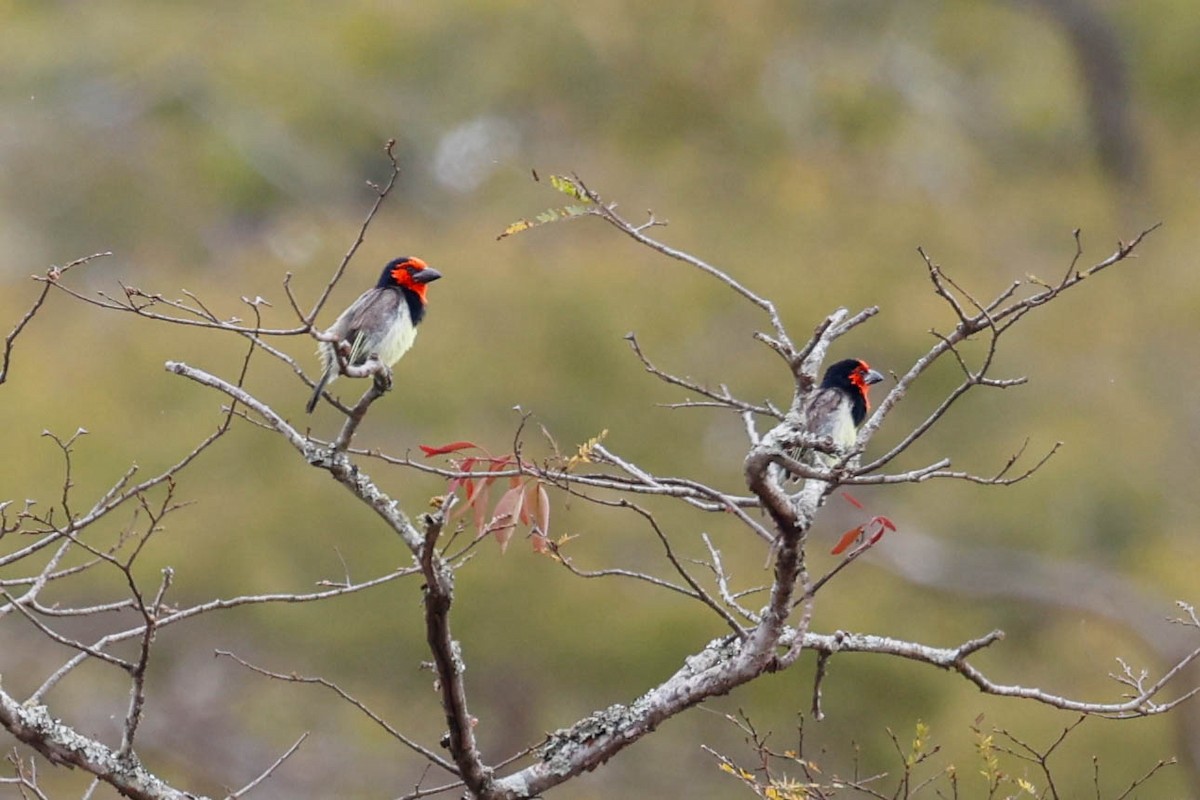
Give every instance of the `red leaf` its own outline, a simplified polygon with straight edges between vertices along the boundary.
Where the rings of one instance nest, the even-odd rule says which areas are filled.
[[[487,531],[486,513],[488,504],[487,499],[490,494],[490,483],[485,481],[479,488],[474,499],[469,507],[474,507],[474,520],[477,533],[477,536],[481,537],[485,535]]]
[[[864,526],[861,525],[844,533],[834,548],[830,552],[834,555],[838,555],[848,548],[864,531]]]
[[[888,530],[896,531],[896,526],[890,519],[881,516],[877,516],[870,521],[873,529],[868,541],[872,545],[878,542]]]
[[[851,505],[860,510],[864,508],[863,504],[848,492],[844,491],[841,494],[844,499]]]
[[[537,532],[544,537],[549,537],[549,532],[550,504],[548,494],[544,486],[538,482],[537,489],[537,520],[536,518]]]
[[[486,522],[485,518],[488,502],[490,484],[487,480],[465,479],[463,483],[466,487],[466,500],[459,508],[455,509],[454,514],[465,516],[469,510],[473,510],[474,522],[478,536],[484,535]]]
[[[488,530],[493,533],[503,554],[510,541],[522,512],[524,494],[522,486],[508,489],[498,502],[494,510],[492,519],[488,526]]]
[[[486,489],[486,484],[471,478],[453,478],[450,483],[450,491],[454,492],[459,486],[465,487],[465,500],[463,504],[451,512],[451,519],[461,516],[465,516],[466,512],[479,502],[480,496],[486,494],[480,490]]]
[[[532,511],[536,511],[537,500],[536,493],[536,482],[530,482],[523,487],[525,492],[520,517],[521,524],[532,526],[533,522]]]
[[[418,445],[426,457],[430,457],[459,451],[479,447],[470,441],[460,441],[437,447],[432,447],[424,445]]]
[[[535,553],[544,554],[550,550],[547,536],[549,520],[549,497],[544,487],[540,482],[530,483],[526,490],[525,507],[523,511],[523,521],[531,525],[531,543]]]

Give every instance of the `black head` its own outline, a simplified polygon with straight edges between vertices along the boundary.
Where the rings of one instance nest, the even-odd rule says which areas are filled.
[[[822,389],[831,388],[838,389],[846,393],[851,398],[853,419],[856,426],[862,424],[870,407],[868,394],[870,385],[882,381],[885,377],[880,373],[871,369],[866,362],[858,359],[846,359],[833,364],[826,370],[821,385]]]
[[[376,285],[377,288],[402,288],[412,291],[419,299],[421,303],[425,304],[427,284],[442,277],[441,273],[429,266],[419,258],[413,257],[401,257],[392,260],[385,266]]]

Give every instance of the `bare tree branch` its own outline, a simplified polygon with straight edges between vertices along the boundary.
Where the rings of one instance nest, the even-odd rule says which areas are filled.
[[[53,718],[44,705],[21,704],[0,688],[0,723],[16,738],[39,752],[53,764],[79,767],[103,780],[125,796],[134,800],[208,800],[199,796],[176,789],[149,772],[134,759],[122,758],[114,751],[97,741],[81,735],[68,726]]]
[[[11,358],[16,339],[42,307],[52,286],[56,284],[63,274],[76,267],[96,259],[111,256],[111,251],[89,255],[71,262],[61,267],[51,267],[47,272],[45,277],[34,276],[34,279],[42,281],[42,288],[37,297],[26,312],[17,322],[4,339],[3,353],[0,357],[0,384],[5,383],[8,377]]]
[[[267,779],[289,758],[296,752],[310,734],[306,732],[297,739],[295,743],[261,774],[240,789],[227,796],[226,800],[237,800],[262,783]]]

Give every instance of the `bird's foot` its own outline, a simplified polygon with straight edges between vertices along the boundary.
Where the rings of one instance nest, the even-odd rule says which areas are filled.
[[[390,391],[393,385],[392,373],[390,368],[381,364],[379,370],[375,372],[373,378],[375,387],[379,392],[384,393]]]

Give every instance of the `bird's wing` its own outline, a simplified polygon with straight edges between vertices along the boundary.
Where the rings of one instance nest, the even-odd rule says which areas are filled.
[[[401,299],[399,292],[388,289],[375,288],[365,293],[346,310],[342,338],[351,343],[351,352],[348,360],[350,364],[361,365],[379,345],[380,335],[385,327],[384,320],[393,316]]]
[[[810,402],[807,411],[806,429],[809,434],[817,439],[830,439],[838,446],[844,448],[852,446],[856,440],[857,433],[852,416],[850,399],[844,392],[836,388],[825,388],[817,391]]]

